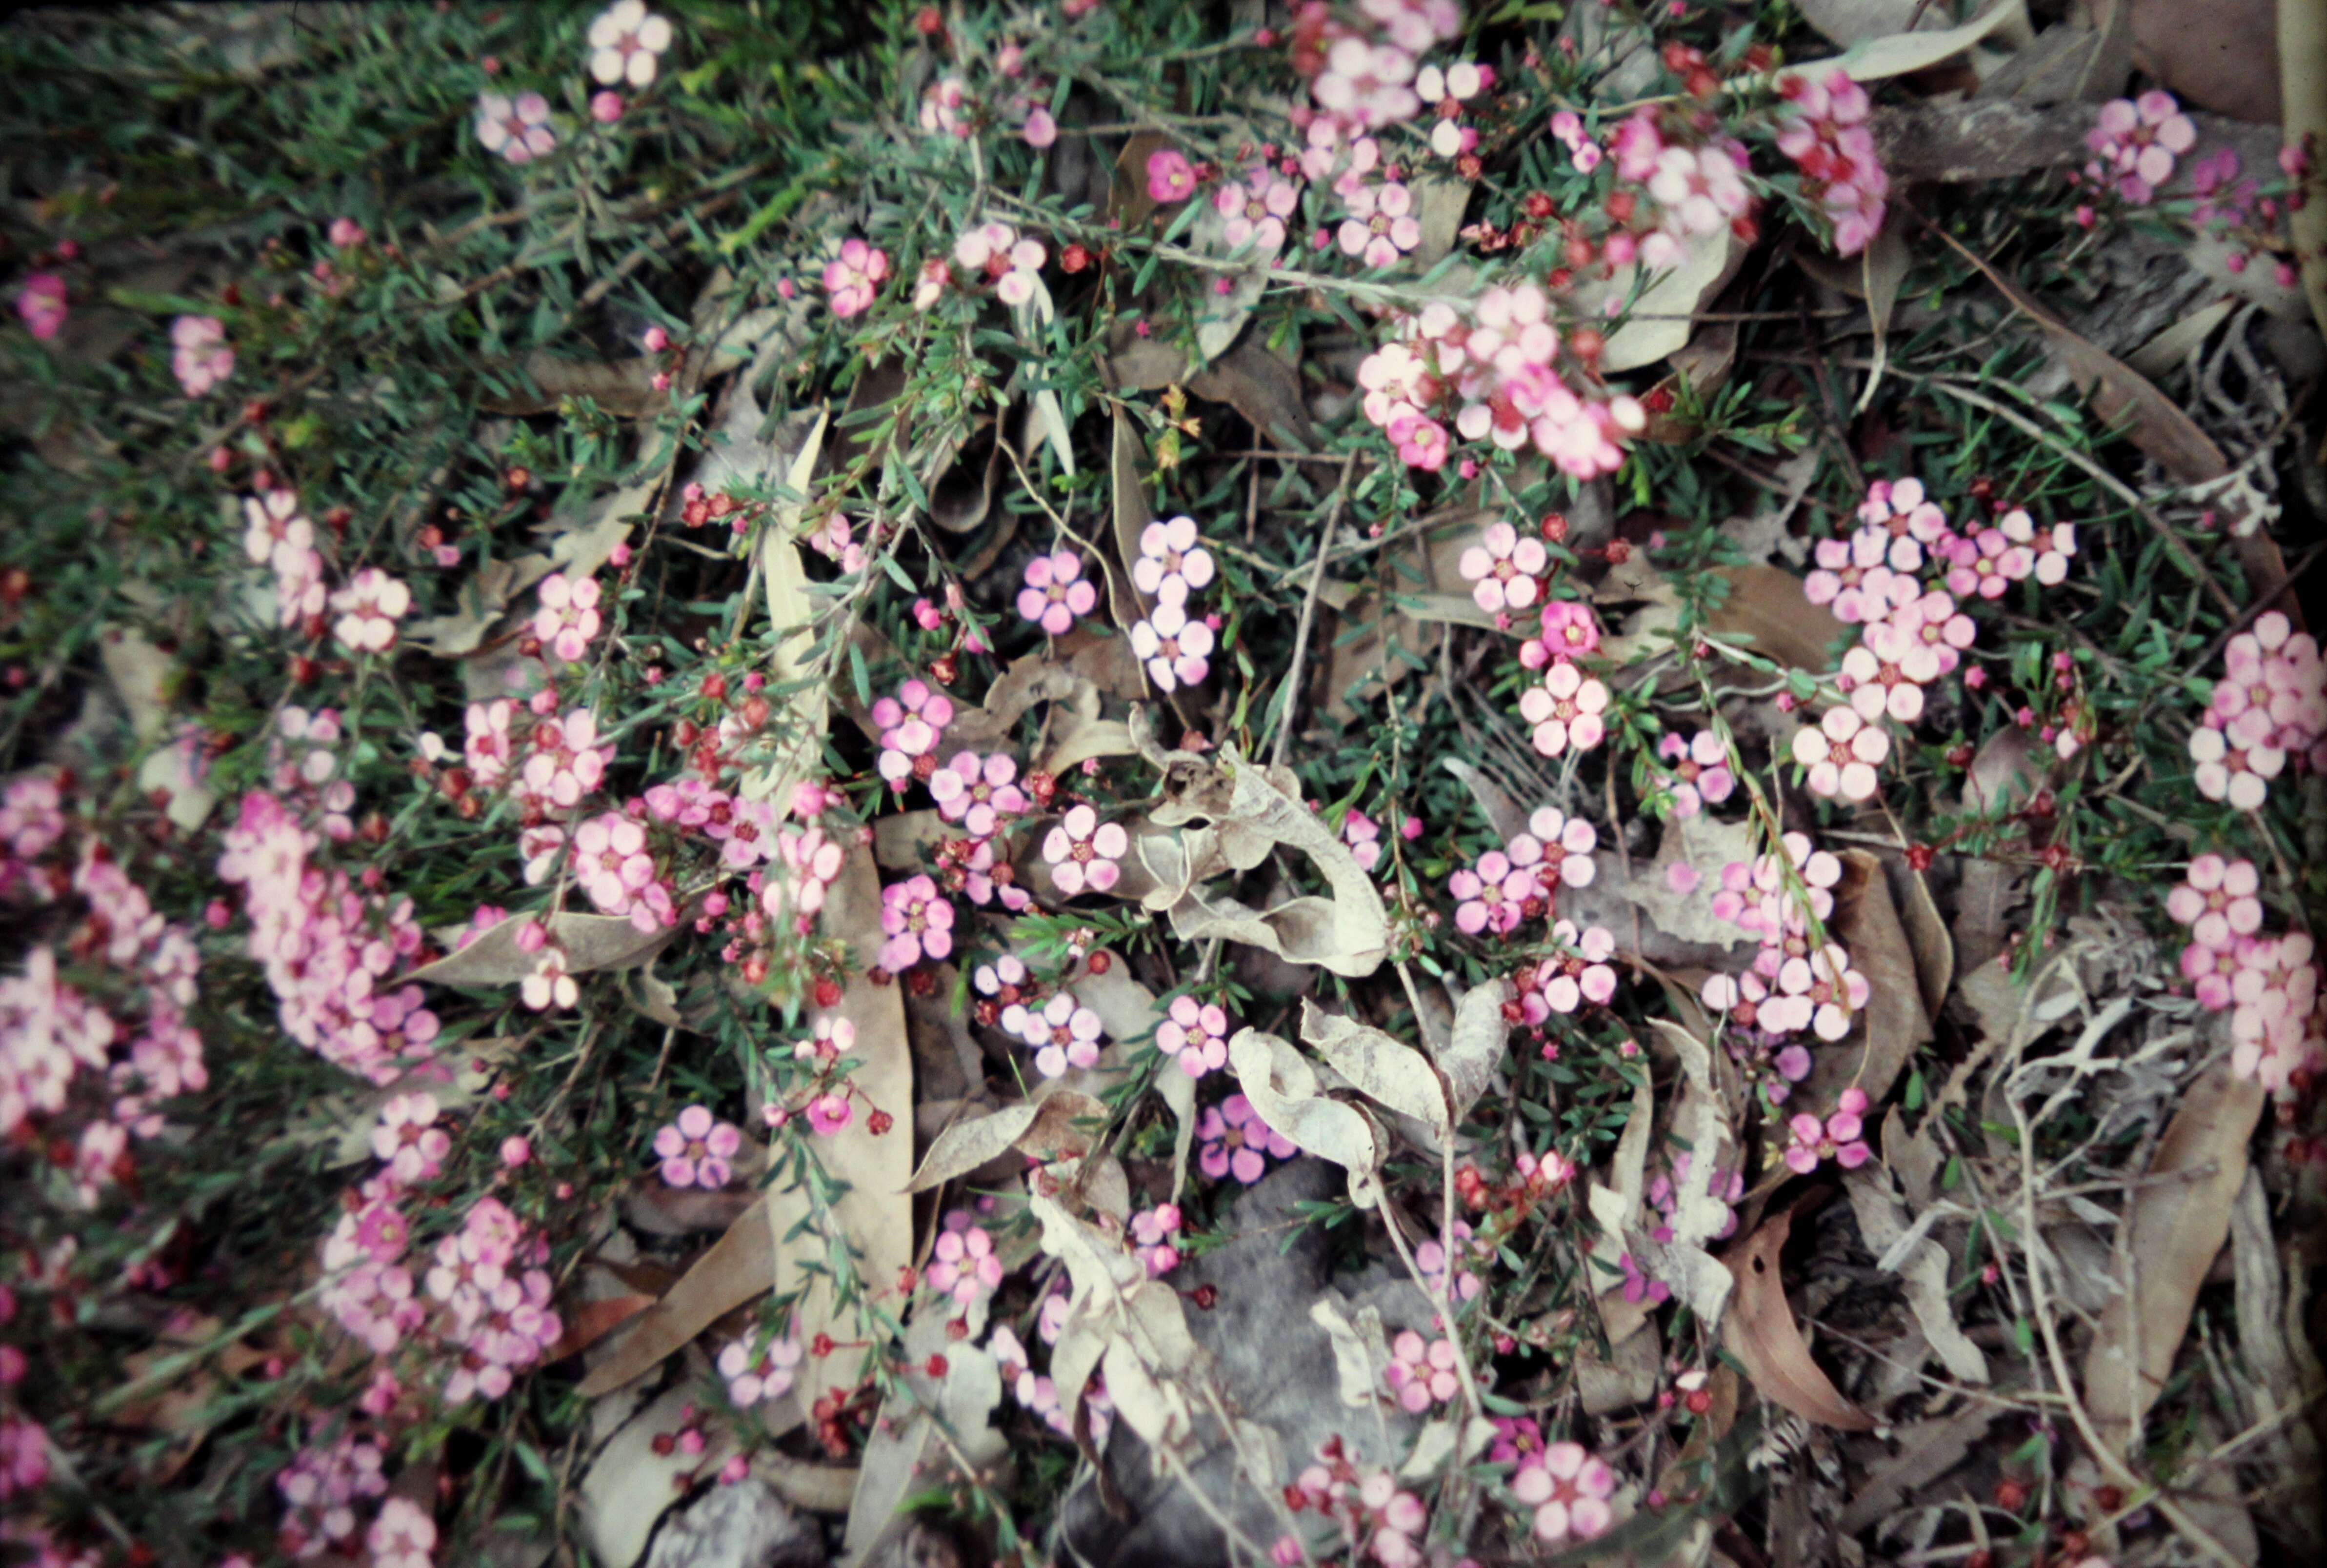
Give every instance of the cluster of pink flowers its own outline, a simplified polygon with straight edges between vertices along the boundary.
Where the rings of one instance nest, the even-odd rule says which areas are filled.
[[[287,488],[266,489],[244,502],[248,525],[243,541],[246,556],[255,565],[268,566],[275,574],[274,592],[278,626],[285,630],[304,627],[310,637],[319,633],[327,602],[323,558],[315,546],[313,526],[300,511],[297,497]]]
[[[1649,200],[1634,206],[1630,225],[1608,235],[1602,247],[1610,265],[1634,263],[1653,273],[1677,267],[1692,248],[1701,244],[1725,245],[1733,227],[1752,222],[1753,199],[1743,181],[1748,160],[1744,148],[1733,141],[1694,144],[1675,138],[1681,126],[1661,117],[1655,107],[1644,106],[1619,126],[1610,144],[1620,180],[1639,183]]]
[[[1673,816],[1681,818],[1695,817],[1706,806],[1724,804],[1735,789],[1735,777],[1728,764],[1728,753],[1718,734],[1708,729],[1700,729],[1686,740],[1677,733],[1668,733],[1659,742],[1658,756],[1670,765]]]
[[[1425,109],[1425,95],[1416,89],[1422,54],[1460,36],[1463,25],[1459,0],[1365,0],[1348,11],[1313,0],[1294,6],[1291,39],[1294,70],[1309,79],[1313,110],[1296,111],[1296,124],[1306,122],[1314,145],[1320,139],[1317,126],[1325,127],[1327,146],[1334,137],[1381,130],[1413,120]]]
[[[790,1334],[771,1338],[756,1330],[733,1341],[721,1351],[716,1362],[718,1373],[725,1381],[729,1401],[740,1409],[747,1409],[780,1397],[792,1387],[804,1350],[796,1337]]]
[[[1762,947],[1743,975],[1716,975],[1706,980],[1700,994],[1707,1007],[1728,1013],[1731,1022],[1773,1037],[1808,1031],[1828,1042],[1843,1038],[1871,994],[1871,982],[1852,967],[1846,948],[1836,942],[1814,943],[1810,927],[1830,918],[1833,908],[1832,888],[1841,878],[1841,863],[1828,852],[1814,848],[1807,834],[1793,832],[1782,836],[1782,855],[1763,854],[1752,863],[1732,863],[1724,868],[1722,891],[1714,898],[1713,911],[1758,937]],[[1803,1074],[1783,1073],[1795,1082],[1808,1072],[1807,1059],[1799,1062]]]
[[[2135,99],[2116,99],[2103,105],[2085,143],[2095,156],[2084,168],[2083,176],[2131,205],[2146,205],[2154,200],[2157,190],[2172,178],[2178,155],[2188,152],[2196,143],[2196,129],[2172,93],[2154,89]]]
[[[2301,930],[2266,936],[2259,875],[2252,863],[2206,853],[2191,860],[2182,881],[2168,894],[2167,913],[2190,929],[2191,940],[2181,952],[2180,967],[2203,1007],[2232,1013],[2233,1069],[2241,1076],[2257,1079],[2274,1093],[2286,1093],[2298,1069],[2315,1075],[2327,1069],[2327,1019],[2319,1009],[2320,984],[2313,938]]]
[[[1586,377],[1562,375],[1563,337],[1553,322],[1552,300],[1540,285],[1526,282],[1491,286],[1461,310],[1447,303],[1435,303],[1399,321],[1394,337],[1361,363],[1358,375],[1368,419],[1388,433],[1406,464],[1433,471],[1443,467],[1448,454],[1447,421],[1465,441],[1487,441],[1505,451],[1531,445],[1565,472],[1584,480],[1613,472],[1623,462],[1622,443],[1646,427],[1646,412],[1629,394],[1604,395]],[[1569,358],[1576,358],[1573,339],[1565,341]]]
[[[614,755],[613,744],[598,741],[596,715],[587,709],[574,709],[558,715],[556,692],[545,687],[521,706],[509,697],[470,705],[465,714],[464,756],[472,787],[489,791],[507,789],[531,826],[568,814],[599,787]]]
[[[1142,531],[1140,558],[1131,565],[1134,582],[1154,603],[1148,613],[1129,630],[1130,647],[1158,689],[1165,693],[1201,684],[1209,676],[1219,617],[1192,613],[1190,593],[1209,585],[1217,574],[1213,557],[1202,546],[1200,527],[1191,517],[1182,516],[1150,524]]]
[[[1128,1226],[1135,1250],[1151,1278],[1160,1277],[1176,1267],[1182,1259],[1174,1240],[1182,1228],[1182,1217],[1177,1204],[1166,1203],[1135,1212]]]
[[[1541,755],[1556,757],[1572,750],[1580,752],[1596,748],[1605,737],[1604,714],[1611,696],[1605,683],[1585,673],[1575,660],[1597,647],[1600,633],[1589,610],[1575,601],[1551,600],[1539,611],[1541,635],[1522,644],[1519,655],[1523,667],[1541,671],[1540,681],[1521,693],[1519,707],[1522,719],[1531,726],[1531,744]]]
[[[2259,810],[2267,797],[2269,782],[2283,771],[2291,757],[2314,772],[2327,771],[2327,667],[2314,638],[2294,630],[2287,615],[2274,610],[2257,618],[2250,630],[2232,638],[2224,649],[2224,677],[2215,684],[2207,710],[2188,742],[2196,786],[2203,796],[2245,811]]]
[[[450,1311],[444,1339],[460,1354],[443,1387],[446,1402],[457,1405],[476,1395],[496,1400],[509,1391],[514,1373],[534,1365],[563,1332],[561,1320],[550,1305],[554,1285],[544,1267],[550,1256],[547,1238],[528,1230],[500,1200],[486,1196],[471,1206],[461,1229],[438,1242],[425,1279],[428,1294]]]
[[[415,1279],[403,1262],[411,1240],[409,1222],[398,1202],[403,1194],[391,1169],[362,1183],[322,1246],[322,1261],[328,1276],[318,1300],[346,1332],[378,1356],[388,1356],[425,1321],[427,1307],[416,1297]]]
[[[184,315],[173,320],[171,333],[173,347],[173,371],[189,397],[202,397],[232,375],[236,357],[225,340],[224,325],[217,317]]]
[[[429,1056],[440,1024],[416,985],[393,985],[391,977],[418,953],[425,939],[409,901],[356,889],[344,871],[310,863],[316,841],[276,796],[256,790],[244,798],[236,824],[226,831],[217,873],[242,890],[243,912],[252,924],[248,950],[261,965],[278,1003],[278,1019],[291,1038],[331,1061],[376,1083],[388,1083],[409,1061]]]
[[[397,623],[411,607],[409,586],[378,568],[368,566],[358,571],[344,586],[331,596],[330,606],[336,616],[332,631],[341,643],[354,653],[384,653],[393,649],[397,639]]]
[[[382,1452],[375,1443],[345,1432],[330,1442],[310,1442],[276,1477],[276,1489],[287,1507],[281,1532],[288,1553],[301,1561],[318,1556],[340,1544],[352,1545],[359,1526],[357,1509],[369,1499],[384,1497],[388,1484],[382,1469]]]
[[[1570,1014],[1585,1003],[1603,1006],[1613,995],[1618,978],[1610,962],[1617,946],[1612,933],[1600,925],[1580,929],[1572,922],[1562,919],[1554,924],[1551,934],[1557,951],[1521,971],[1518,982],[1522,1016],[1530,1025],[1541,1025],[1553,1013]]]
[[[1071,1440],[1075,1437],[1074,1404],[1062,1398],[1051,1377],[1033,1372],[1026,1349],[1007,1325],[997,1325],[986,1346],[995,1361],[1005,1386],[1018,1405],[1039,1416],[1059,1436]],[[1080,1401],[1088,1415],[1090,1439],[1102,1443],[1112,1422],[1112,1406],[1105,1389],[1094,1382],[1080,1393]],[[1042,1322],[1044,1341],[1055,1344],[1057,1334],[1050,1302],[1058,1303],[1057,1321],[1062,1325],[1066,1296],[1054,1294],[1046,1304]]]
[[[480,95],[475,107],[474,127],[478,142],[489,153],[498,154],[512,165],[521,166],[546,155],[556,146],[557,132],[549,123],[550,107],[547,98],[537,91],[524,91],[514,97],[487,90]]]
[[[1425,1560],[1421,1540],[1428,1520],[1428,1508],[1415,1493],[1401,1489],[1388,1469],[1357,1464],[1347,1451],[1341,1439],[1335,1436],[1320,1447],[1315,1462],[1306,1467],[1285,1491],[1285,1501],[1297,1513],[1313,1513],[1340,1536],[1340,1549],[1368,1557],[1388,1568],[1417,1568]],[[1281,1568],[1292,1568],[1304,1560],[1301,1542],[1288,1535],[1274,1545],[1271,1559]]]
[[[923,1275],[924,1281],[934,1293],[964,1308],[992,1294],[1001,1284],[1005,1270],[991,1237],[968,1209],[957,1209],[947,1213]]]
[[[877,763],[879,773],[901,794],[912,779],[930,780],[938,768],[937,749],[956,712],[951,699],[919,678],[905,680],[894,695],[879,699],[874,705],[870,714],[879,733],[882,750]]]
[[[1511,1491],[1519,1503],[1533,1509],[1532,1529],[1537,1540],[1549,1544],[1587,1540],[1604,1533],[1614,1520],[1608,1498],[1615,1490],[1615,1477],[1608,1465],[1575,1442],[1555,1442],[1528,1459],[1511,1476]]]
[[[1280,1160],[1292,1159],[1299,1147],[1267,1125],[1241,1093],[1231,1095],[1219,1106],[1207,1107],[1200,1118],[1195,1136],[1200,1139],[1199,1167],[1212,1181],[1231,1174],[1240,1182],[1249,1186],[1258,1181],[1268,1168],[1264,1154]]]
[[[1450,1290],[1455,1302],[1468,1302],[1476,1298],[1483,1288],[1483,1280],[1471,1269],[1461,1265],[1461,1259],[1467,1255],[1486,1263],[1492,1261],[1495,1250],[1484,1241],[1474,1241],[1472,1228],[1468,1223],[1459,1219],[1453,1222],[1452,1235],[1456,1249],[1457,1268]],[[1421,1239],[1415,1247],[1415,1264],[1425,1284],[1435,1289],[1440,1286],[1447,1267],[1448,1253],[1435,1237]]]
[[[1872,107],[1865,89],[1837,67],[1818,80],[1792,71],[1779,79],[1778,91],[1786,103],[1776,138],[1778,148],[1801,169],[1805,194],[1822,206],[1835,227],[1834,247],[1838,255],[1852,256],[1864,249],[1883,226],[1889,182],[1875,150],[1868,120]]]
[[[1030,237],[1023,237],[1009,224],[990,220],[962,232],[953,247],[953,261],[964,270],[965,278],[959,281],[943,261],[933,258],[922,266],[912,300],[915,310],[926,310],[937,302],[949,283],[981,278],[991,285],[1000,302],[1014,308],[1027,303],[1033,297],[1047,255],[1044,246]]]
[[[1449,876],[1449,892],[1457,900],[1456,927],[1466,934],[1508,935],[1527,919],[1545,918],[1555,907],[1560,887],[1589,885],[1597,871],[1591,854],[1596,847],[1596,830],[1584,817],[1569,817],[1548,805],[1531,814],[1528,830]]]

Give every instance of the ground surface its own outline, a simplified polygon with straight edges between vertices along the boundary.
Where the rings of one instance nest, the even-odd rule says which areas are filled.
[[[2327,685],[2304,602],[2320,548],[2326,33],[2303,5],[1886,0],[1658,6],[1480,2],[639,6],[270,5],[20,14],[6,23],[0,425],[0,1559],[60,1564],[1384,1563],[2151,1565],[2318,1562],[2326,1028],[2308,925],[2327,887]]]

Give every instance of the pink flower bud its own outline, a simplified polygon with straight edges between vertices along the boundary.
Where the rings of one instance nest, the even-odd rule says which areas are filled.
[[[548,929],[538,920],[528,919],[520,925],[516,937],[516,944],[519,951],[530,955],[539,952],[547,942]]]
[[[589,111],[593,121],[603,125],[612,125],[621,118],[624,111],[624,102],[619,94],[610,90],[602,90],[593,95],[589,104]]]
[[[500,1149],[500,1156],[504,1166],[513,1170],[522,1167],[530,1161],[532,1153],[529,1142],[522,1135],[511,1135],[503,1141]]]
[[[668,331],[659,324],[649,328],[643,335],[642,341],[645,350],[650,353],[659,353],[668,348],[670,341]]]

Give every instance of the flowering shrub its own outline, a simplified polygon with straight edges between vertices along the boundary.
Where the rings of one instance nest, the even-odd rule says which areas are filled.
[[[2248,173],[2210,120],[2156,88],[2077,109],[2075,169],[1964,189],[1914,135],[1954,55],[1884,75],[1882,48],[1829,57],[1806,12],[1323,0],[1224,13],[1152,2],[653,10],[623,0],[599,12],[410,6],[243,59],[176,15],[38,19],[8,39],[21,191],[6,219],[11,524],[0,538],[0,1542],[38,1562],[316,1560],[413,1568],[531,1551],[630,1564],[627,1519],[828,1461],[870,1500],[972,1521],[998,1560],[1104,1556],[1135,1438],[1182,1496],[1200,1471],[1243,1489],[1183,1525],[1273,1560],[1448,1567],[1598,1543],[1730,1539],[1803,1421],[1912,1430],[1921,1367],[1868,1367],[1842,1336],[1784,1337],[1839,1298],[1777,1277],[1841,1257],[1878,1340],[2063,1415],[1972,1463],[2040,1477],[1979,1539],[2077,1562],[2099,1519],[2159,1560],[2186,1489],[2157,1444],[2096,1442],[2064,1366],[2114,1366],[2110,1318],[2061,1311],[2053,1209],[2150,1235],[2145,1194],[2198,1189],[2133,1169],[2202,1088],[2214,1171],[2257,1170],[2277,1207],[2322,1152],[2315,803],[2327,761],[2327,668],[2276,539],[2313,499],[2273,454],[2319,443],[2310,404],[2275,404],[2267,442],[2220,417],[2221,375],[2162,392],[2062,322],[1998,314],[1987,280],[2080,310],[2126,221],[2294,271],[2313,151]],[[2256,399],[2276,394],[2243,315],[2216,329]],[[1276,1300],[1258,1254],[1300,1261],[1308,1297]]]

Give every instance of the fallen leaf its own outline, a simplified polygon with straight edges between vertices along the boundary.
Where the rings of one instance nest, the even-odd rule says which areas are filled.
[[[1412,184],[1422,238],[1411,254],[1414,264],[1427,270],[1453,252],[1473,188],[1468,182],[1422,173]]]
[[[1386,1397],[1381,1376],[1392,1358],[1378,1307],[1369,1303],[1358,1308],[1353,1319],[1344,1314],[1335,1298],[1325,1294],[1312,1303],[1309,1313],[1312,1321],[1326,1331],[1335,1363],[1339,1397],[1343,1406],[1377,1410]]]
[[[1914,1423],[1892,1433],[1900,1447],[1896,1457],[1871,1466],[1837,1521],[1837,1531],[1852,1536],[1884,1519],[1964,1461],[2005,1408],[2000,1405],[1977,1399],[1953,1415]]]
[[[1731,584],[1727,597],[1707,618],[1708,630],[1724,639],[1748,638],[1754,650],[1780,663],[1816,673],[1827,670],[1832,663],[1828,650],[1840,627],[1827,610],[1808,601],[1800,577],[1778,566],[1761,565],[1721,568],[1718,574]]]
[[[2249,1141],[2269,1097],[2257,1081],[2236,1076],[2225,1059],[2208,1069],[2188,1087],[2154,1150],[2145,1181],[2130,1192],[2117,1253],[2133,1265],[2100,1317],[2081,1373],[2086,1407],[2106,1441],[2124,1452],[2140,1447],[2142,1419],[2166,1384],[2195,1306],[2198,1293],[2229,1233],[2232,1210],[2248,1168]]]
[[[1744,257],[1745,247],[1726,235],[1724,247],[1705,245],[1689,247],[1677,266],[1658,275],[1631,305],[1631,315],[1606,337],[1600,363],[1609,372],[1638,369],[1675,353],[1688,342],[1696,325],[1695,314],[1706,301],[1720,292]],[[1619,270],[1608,285],[1609,297],[1624,300],[1639,270],[1633,265]]]
[[[1726,949],[1745,935],[1735,924],[1715,914],[1712,901],[1719,887],[1717,869],[1736,861],[1751,865],[1760,854],[1761,836],[1751,818],[1728,821],[1701,810],[1691,817],[1668,818],[1664,825],[1657,860],[1621,882],[1622,896],[1645,912],[1659,929],[1683,941]],[[1669,869],[1677,864],[1710,872],[1687,893],[1677,892],[1668,879]]]
[[[1238,270],[1211,275],[1230,281],[1226,294],[1206,286],[1194,319],[1196,346],[1199,353],[1207,363],[1227,351],[1242,332],[1268,285],[1271,257],[1253,253]],[[1236,251],[1227,239],[1227,219],[1209,200],[1203,201],[1188,235],[1192,247],[1225,259]],[[1423,196],[1425,235],[1427,238],[1428,196]]]
[[[862,1064],[850,1079],[857,1111],[846,1126],[812,1141],[827,1182],[847,1184],[830,1202],[823,1221],[805,1186],[779,1183],[770,1188],[763,1218],[774,1254],[769,1279],[779,1295],[798,1295],[792,1329],[804,1342],[828,1330],[842,1341],[868,1339],[855,1306],[843,1308],[834,1298],[834,1274],[846,1256],[869,1293],[886,1289],[912,1258],[911,1206],[898,1200],[912,1172],[912,1084],[911,1050],[900,985],[874,985],[863,965],[880,945],[880,879],[869,847],[852,852],[829,892],[822,927],[856,954],[839,1004],[811,1018],[849,1022],[855,1029],[855,1056]],[[880,1351],[870,1344],[860,1356],[839,1354],[803,1362],[796,1389],[804,1406],[833,1388],[855,1386],[864,1360]],[[892,1119],[888,1132],[875,1136],[869,1125],[875,1110]]]
[[[790,498],[780,503],[762,525],[761,567],[771,627],[780,637],[770,658],[770,676],[780,690],[808,679],[813,662],[815,610],[800,554],[799,534],[829,423],[828,411],[820,412],[787,470],[784,485]],[[776,800],[780,815],[789,812],[792,786],[817,771],[828,718],[827,693],[821,685],[811,683],[801,686],[789,700],[796,731],[783,754],[745,780],[742,792],[752,798]]]
[[[630,1420],[593,1458],[577,1488],[579,1516],[593,1559],[610,1568],[629,1568],[640,1561],[664,1513],[688,1495],[678,1478],[699,1470],[715,1470],[735,1446],[727,1428],[713,1423],[701,1452],[690,1454],[668,1442],[659,1451],[657,1442],[685,1424],[681,1410],[696,1397],[692,1390],[675,1386]]]
[[[1930,32],[1904,32],[1866,39],[1853,45],[1835,61],[1855,80],[1864,82],[1913,73],[1951,59],[2009,23],[2025,31],[2027,24],[2024,0],[1997,0],[1984,14],[1964,25]]]
[[[901,1373],[905,1386],[884,1400],[859,1461],[857,1483],[848,1507],[845,1535],[850,1561],[861,1563],[877,1560],[879,1545],[908,1517],[899,1512],[906,1498],[953,1472],[955,1451],[979,1467],[994,1463],[1009,1452],[1006,1442],[990,1424],[1003,1395],[1000,1372],[992,1355],[980,1347],[948,1337],[948,1312],[924,1309],[907,1328]],[[927,1369],[930,1356],[943,1357],[944,1377],[932,1379]]]
[[[624,418],[640,418],[668,405],[670,393],[652,386],[661,362],[656,356],[640,355],[609,363],[567,359],[538,349],[519,360],[500,359],[481,362],[477,369],[490,386],[497,381],[510,389],[488,392],[478,399],[478,407],[491,414],[527,415],[553,412],[567,398],[589,398],[605,412]]]
[[[1943,1246],[1927,1237],[1913,1244],[1892,1270],[1900,1275],[1908,1304],[1932,1351],[1958,1381],[1986,1386],[1992,1378],[1984,1355],[1961,1330],[1949,1292],[1949,1257]],[[1844,1173],[1844,1183],[1867,1248],[1882,1258],[1906,1235],[1909,1223],[1906,1209],[1892,1192],[1888,1177],[1871,1165]]]
[[[1846,47],[1909,31],[1939,32],[1948,28],[1951,8],[1920,0],[1795,0],[1794,10],[1818,33],[1836,45]]]
[[[2327,32],[2317,25],[2318,7],[2297,1],[2293,6],[2270,0],[2130,0],[2135,64],[2184,103],[2246,121],[2276,126],[2282,122],[2282,101],[2291,111],[2327,62]],[[2292,112],[2284,116],[2288,143],[2299,145],[2304,129]],[[2313,23],[2307,33],[2303,24],[2306,14]],[[2305,54],[2306,39],[2319,46]]]
[[[1530,814],[1475,765],[1459,756],[1442,759],[1444,767],[1463,783],[1498,837],[1507,842],[1527,832]]]
[[[545,918],[526,913],[509,917],[462,947],[399,978],[441,985],[482,986],[516,985],[535,971],[537,956],[521,951],[517,941],[519,929],[530,920],[544,919],[552,938],[565,954],[569,974],[631,968],[649,960],[677,937],[682,924],[640,933],[626,917],[562,913]]]
[[[1300,1037],[1326,1065],[1341,1074],[1360,1093],[1388,1109],[1419,1120],[1435,1139],[1443,1142],[1449,1135],[1450,1125],[1445,1095],[1437,1071],[1421,1052],[1380,1031],[1347,1017],[1324,1012],[1312,1000],[1304,999]]]
[[[2283,135],[2289,145],[2327,147],[2327,12],[2300,0],[2280,0],[2277,5],[2283,105]],[[2301,264],[2302,284],[2310,303],[2313,324],[2327,334],[2327,203],[2309,191],[2310,199],[2288,216],[2289,229]]]
[[[2128,368],[2154,382],[2162,381],[2184,366],[2204,343],[2238,309],[2236,301],[2221,298],[2187,315],[2179,317],[2126,359]]]
[[[1087,1122],[1102,1128],[1108,1116],[1107,1105],[1086,1095],[1068,1090],[1012,1106],[983,1117],[953,1125],[933,1141],[905,1190],[921,1193],[966,1175],[1005,1153],[1019,1149],[1045,1162],[1087,1153],[1096,1131],[1079,1130],[1075,1124]]]
[[[584,1377],[575,1391],[584,1400],[602,1396],[647,1373],[722,1316],[769,1289],[771,1246],[764,1199],[755,1201],[659,1300],[640,1313],[609,1347],[612,1353]]]
[[[1378,1177],[1380,1152],[1373,1128],[1357,1109],[1322,1097],[1313,1070],[1294,1048],[1277,1037],[1247,1026],[1229,1042],[1229,1065],[1242,1091],[1266,1124],[1302,1148],[1347,1170],[1352,1202],[1361,1209],[1374,1208],[1380,1197]]]
[[[1466,992],[1456,1006],[1447,1045],[1436,1059],[1446,1081],[1452,1123],[1459,1127],[1501,1066],[1511,1025],[1502,1011],[1502,989],[1500,983],[1489,982]]]
[[[1199,370],[1192,368],[1181,350],[1131,335],[1127,323],[1109,339],[1108,378],[1119,391],[1149,391],[1178,384],[1201,400],[1229,404],[1259,433],[1271,439],[1289,441],[1295,451],[1313,450],[1316,435],[1295,367],[1251,338],[1238,343]]]
[[[1789,1209],[1769,1215],[1744,1243],[1724,1259],[1737,1283],[1733,1307],[1724,1321],[1724,1345],[1734,1356],[1755,1388],[1774,1403],[1808,1421],[1856,1433],[1872,1430],[1877,1423],[1840,1394],[1811,1357],[1785,1294],[1778,1257],[1790,1234],[1795,1210]]]
[[[1903,865],[1891,880],[1894,891],[1893,902],[1909,939],[1915,964],[1919,994],[1928,1016],[1936,1022],[1952,986],[1955,971],[1954,944],[1931,891],[1927,874]],[[1904,899],[1895,896],[1895,891],[1903,885]]]
[[[1844,876],[1834,891],[1835,909],[1828,930],[1849,952],[1852,967],[1867,977],[1873,992],[1857,1024],[1864,1031],[1862,1048],[1831,1047],[1816,1053],[1812,1074],[1800,1091],[1809,1106],[1831,1107],[1846,1087],[1855,1083],[1874,1103],[1880,1103],[1919,1048],[1934,1038],[1933,1022],[1922,1004],[1915,957],[1892,899],[1881,861],[1869,851],[1850,848],[1840,853]]]
[[[584,1349],[631,1320],[655,1306],[656,1298],[641,1293],[631,1293],[568,1304],[559,1313],[564,1332],[543,1355],[544,1364],[554,1363]]]

